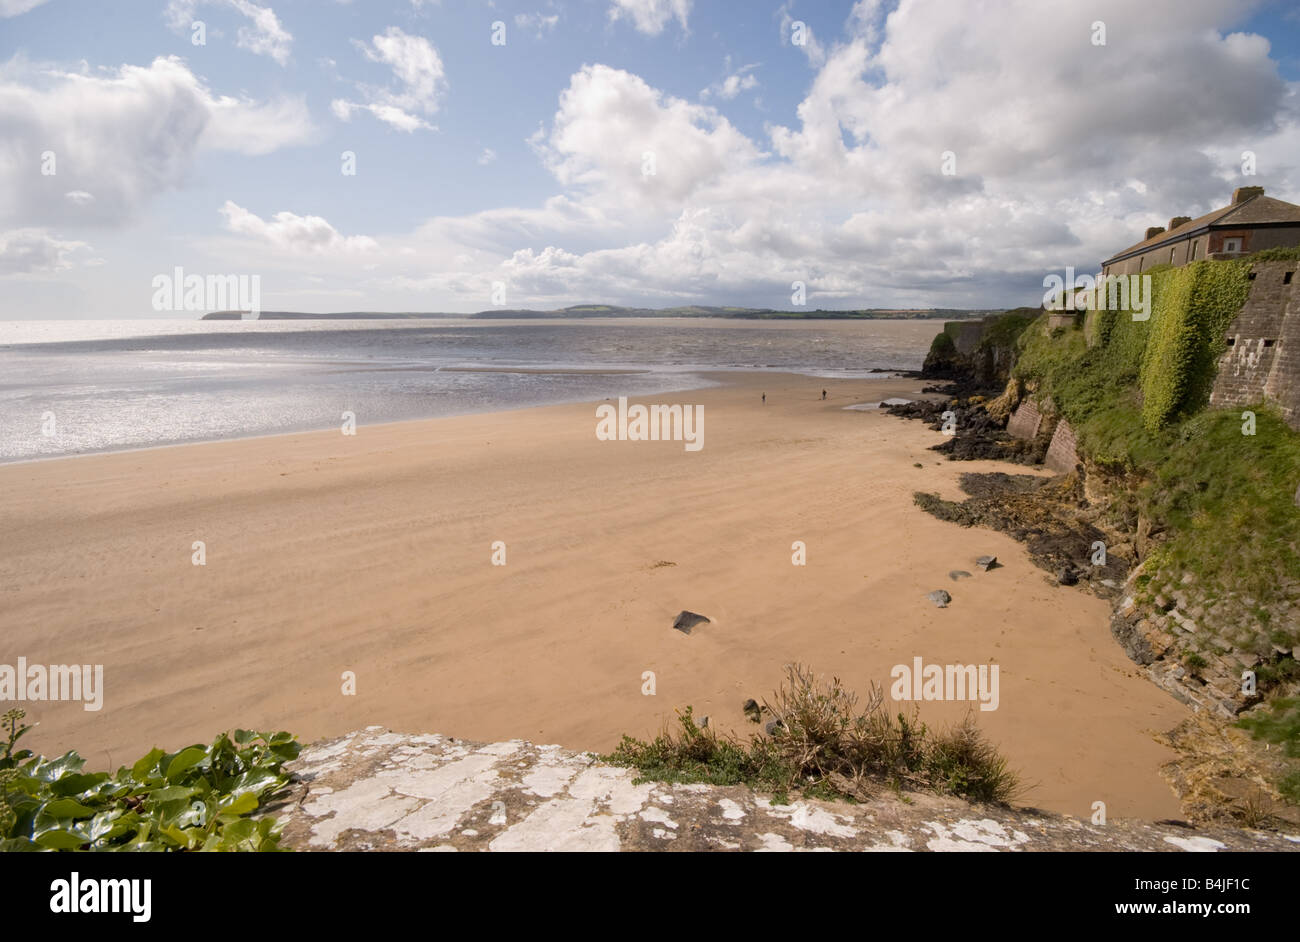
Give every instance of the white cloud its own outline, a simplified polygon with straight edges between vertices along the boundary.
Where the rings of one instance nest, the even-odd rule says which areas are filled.
[[[444,66],[436,49],[426,38],[407,34],[397,27],[390,27],[384,34],[374,36],[370,44],[353,41],[368,60],[390,66],[396,81],[396,87],[377,87],[358,82],[358,88],[365,100],[360,102],[338,99],[331,102],[332,112],[346,122],[356,110],[367,110],[378,119],[402,131],[410,132],[419,129],[435,129],[419,114],[432,115],[438,110],[440,100],[447,88]]]
[[[624,17],[631,19],[636,29],[647,35],[656,36],[662,33],[669,21],[675,17],[683,30],[687,30],[687,23],[693,0],[612,0],[608,13],[610,20],[615,21]]]
[[[86,243],[77,241],[66,241],[53,238],[44,230],[36,227],[0,232],[0,276],[18,274],[42,273],[63,271],[74,267],[76,253],[90,249]]]
[[[46,0],[0,0],[0,17],[8,18],[17,16],[27,12],[48,1]]]
[[[1283,81],[1263,39],[1231,31],[1248,9],[1248,0],[1088,1],[1073,7],[1030,0],[1004,0],[994,15],[952,17],[940,0],[858,3],[838,36],[827,29],[804,50],[812,69],[797,111],[748,136],[711,104],[743,92],[755,69],[727,62],[705,103],[683,101],[626,70],[595,63],[575,71],[531,145],[555,180],[550,196],[533,204],[430,219],[409,234],[343,235],[322,217],[284,212],[262,218],[230,201],[221,210],[225,232],[210,248],[320,279],[338,295],[362,290],[377,308],[429,307],[431,291],[450,309],[485,309],[492,281],[506,281],[511,305],[549,307],[584,300],[665,304],[691,302],[786,307],[792,280],[807,282],[811,307],[1036,304],[1044,271],[1094,264],[1176,213],[1194,215],[1224,203],[1233,185],[1260,183],[1282,199],[1300,199],[1300,85]],[[34,90],[0,72],[0,127],[13,128],[17,146],[0,150],[0,227],[42,226],[114,212],[182,181],[197,150],[220,146],[249,149],[248,137],[280,133],[282,102],[250,103],[215,97],[176,60],[161,60],[148,69],[105,76],[57,76]],[[400,130],[424,128],[447,92],[443,63],[427,40],[392,30],[359,47],[392,78],[387,87],[365,87],[331,106],[344,119],[362,109]],[[47,146],[59,151],[59,177],[45,182],[34,169]],[[26,254],[48,266],[70,257],[38,240]],[[31,192],[50,216],[5,216]],[[1259,154],[1260,177],[1240,179],[1240,152]],[[1109,46],[1091,46],[1090,23],[1106,20]],[[89,134],[92,145],[79,157],[69,127]],[[957,175],[941,173],[941,154],[955,152]],[[807,16],[787,5],[780,17]]]
[[[497,158],[496,152],[490,148],[485,148],[476,161],[480,165],[487,165],[494,162]]]
[[[826,53],[811,27],[806,21],[796,18],[791,11],[794,4],[793,0],[788,0],[779,7],[777,12],[780,18],[779,35],[783,46],[795,45],[807,58],[811,65],[818,68],[824,63]],[[796,23],[802,24],[797,37],[794,28]]]
[[[586,299],[665,304],[686,300],[787,306],[793,279],[809,283],[811,305],[1036,304],[1044,271],[1091,264],[1139,238],[1144,226],[1225,204],[1233,185],[1262,183],[1283,199],[1300,199],[1300,88],[1282,81],[1262,39],[1226,31],[1247,6],[1156,0],[1137,9],[1121,0],[1094,0],[1072,18],[1033,0],[1009,0],[997,16],[953,18],[934,0],[902,0],[887,19],[883,3],[858,3],[841,39],[822,48],[822,61],[792,124],[767,127],[771,153],[733,127],[715,109],[674,99],[629,72],[599,64],[574,73],[552,121],[531,140],[562,192],[533,211],[507,209],[429,221],[413,244],[424,271],[412,280],[476,298],[485,282],[507,280],[512,303],[543,305]],[[1256,150],[1269,178],[1239,178],[1241,150]],[[1090,23],[1106,19],[1109,47],[1091,46]],[[437,273],[438,260],[469,251],[454,272]],[[958,175],[942,175],[941,154],[955,151]],[[655,154],[656,176],[641,174],[644,152]]]
[[[220,6],[235,10],[249,21],[249,25],[241,25],[236,34],[236,45],[256,54],[268,56],[281,65],[285,65],[289,60],[293,37],[282,25],[272,8],[259,6],[247,0],[169,0],[164,13],[170,27],[177,32],[189,33],[200,5]]]
[[[599,64],[584,67],[572,76],[569,87],[563,92],[550,134],[532,142],[560,183],[595,193],[605,193],[613,202],[679,202],[710,181],[741,171],[760,157],[759,149],[713,108],[664,95],[632,73]]]
[[[132,218],[151,198],[183,184],[198,153],[207,149],[259,154],[306,141],[314,133],[304,102],[294,98],[258,103],[214,94],[177,58],[158,58],[147,67],[123,65],[120,69],[77,73],[35,68],[17,59],[0,68],[0,125],[6,129],[5,147],[0,148],[0,225],[44,226],[62,223],[118,224]],[[64,196],[76,191],[94,195],[93,202]],[[54,175],[42,175],[47,153],[53,162]]]
[[[367,236],[343,236],[323,218],[316,216],[300,216],[288,211],[277,212],[269,222],[228,200],[218,211],[225,217],[226,228],[232,232],[253,237],[283,251],[306,254],[365,253],[377,248],[379,243]]]
[[[720,81],[713,84],[701,92],[701,99],[705,100],[711,96],[716,96],[725,100],[733,100],[743,91],[751,90],[758,87],[759,83],[757,77],[753,72],[758,67],[759,63],[747,64],[734,72],[730,72],[730,57],[727,58],[726,70],[731,73]]]
[[[293,37],[281,25],[274,11],[269,7],[260,7],[246,0],[230,0],[233,6],[253,23],[252,27],[241,27],[237,33],[237,45],[257,54],[267,55],[283,66],[288,60]]]
[[[514,16],[514,23],[516,27],[525,30],[534,29],[538,38],[543,37],[545,33],[553,31],[557,26],[559,19],[559,14],[548,15],[540,13],[525,14],[521,13]]]

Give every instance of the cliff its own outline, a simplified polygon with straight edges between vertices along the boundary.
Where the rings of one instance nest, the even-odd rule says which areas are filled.
[[[1000,387],[1005,384],[1014,361],[1018,337],[1042,311],[1031,308],[1020,308],[978,320],[950,321],[945,323],[943,331],[936,337],[924,362],[922,376],[926,378],[950,380],[980,388]]]
[[[1295,275],[1300,258],[1206,262],[1152,271],[1145,310],[1089,311],[1083,324],[1042,316],[1018,335],[1003,393],[989,403],[975,395],[938,406],[958,416],[957,435],[937,447],[954,457],[1002,457],[1045,464],[1076,484],[1042,491],[1040,517],[1067,520],[1054,542],[1070,553],[1044,553],[1064,584],[1081,584],[1114,600],[1111,633],[1153,681],[1211,723],[1198,722],[1172,734],[1184,756],[1172,776],[1187,814],[1201,821],[1258,819],[1257,797],[1289,820],[1300,820],[1300,527],[1300,304]],[[921,494],[922,505],[946,518],[1004,528],[1006,497],[963,506]],[[1088,548],[1104,544],[1107,579],[1091,579],[1098,566]],[[969,378],[980,374],[971,357],[985,339],[966,338]],[[1224,747],[1226,731],[1251,730]]]

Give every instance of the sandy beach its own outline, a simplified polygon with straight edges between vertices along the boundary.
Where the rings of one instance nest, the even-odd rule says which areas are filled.
[[[1000,665],[1000,706],[977,719],[1031,786],[1022,803],[1083,817],[1101,800],[1111,816],[1175,817],[1179,804],[1156,770],[1172,754],[1150,735],[1176,725],[1186,710],[1142,677],[1109,634],[1107,603],[1052,582],[1007,535],[940,522],[913,506],[918,488],[957,498],[959,473],[1008,469],[993,462],[947,462],[926,449],[941,437],[920,424],[845,406],[919,392],[915,380],[823,380],[793,375],[728,373],[720,386],[641,401],[704,406],[704,448],[689,452],[681,442],[597,441],[595,402],[358,428],[355,437],[334,430],[0,466],[0,663],[104,664],[104,707],[91,713],[79,703],[28,703],[28,719],[41,723],[23,744],[51,755],[76,747],[94,768],[127,764],[155,744],[173,749],[232,727],[290,729],[305,742],[371,725],[487,741],[515,738],[606,751],[624,734],[651,736],[688,703],[722,730],[751,733],[740,704],[772,694],[787,662],[800,661],[864,693],[873,681],[888,690],[891,666],[913,661]],[[970,705],[923,703],[921,719],[940,724],[961,719]],[[670,628],[682,608],[712,617],[689,636]],[[1004,566],[982,574],[973,560],[995,554]],[[954,599],[941,611],[925,595],[941,587]],[[807,565],[792,565],[793,542],[806,543]],[[506,565],[492,565],[495,541],[505,543]],[[193,565],[194,541],[205,543],[206,565]],[[654,672],[656,695],[643,695],[646,671]],[[348,671],[355,673],[355,696],[341,692]],[[975,575],[953,583],[953,568]]]

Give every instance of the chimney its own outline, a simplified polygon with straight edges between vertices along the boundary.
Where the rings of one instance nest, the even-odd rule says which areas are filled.
[[[1146,229],[1144,241],[1164,232],[1166,230],[1162,227],[1150,227]]]
[[[1168,230],[1171,232],[1178,227],[1191,221],[1191,217],[1185,216],[1176,216],[1171,219],[1168,225]]]
[[[1264,188],[1259,186],[1249,186],[1234,189],[1232,199],[1234,205],[1264,194]]]

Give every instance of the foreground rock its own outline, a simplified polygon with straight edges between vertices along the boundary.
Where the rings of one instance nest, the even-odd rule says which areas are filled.
[[[694,627],[700,624],[710,623],[710,619],[705,616],[689,611],[683,610],[676,617],[674,621],[673,628],[689,635]]]
[[[287,794],[264,810],[284,823],[284,844],[297,850],[560,851],[677,850],[1001,851],[1058,850],[1300,850],[1300,836],[1226,829],[1201,829],[1113,820],[1104,827],[1032,810],[972,805],[959,800],[911,793],[905,803],[886,791],[861,804],[798,800],[782,806],[741,786],[634,784],[636,771],[602,764],[592,755],[518,741],[483,745],[436,735],[403,735],[373,727],[307,747],[289,767],[296,777]]]
[[[951,595],[944,590],[940,589],[931,592],[927,594],[927,598],[939,608],[946,608],[951,601]]]

